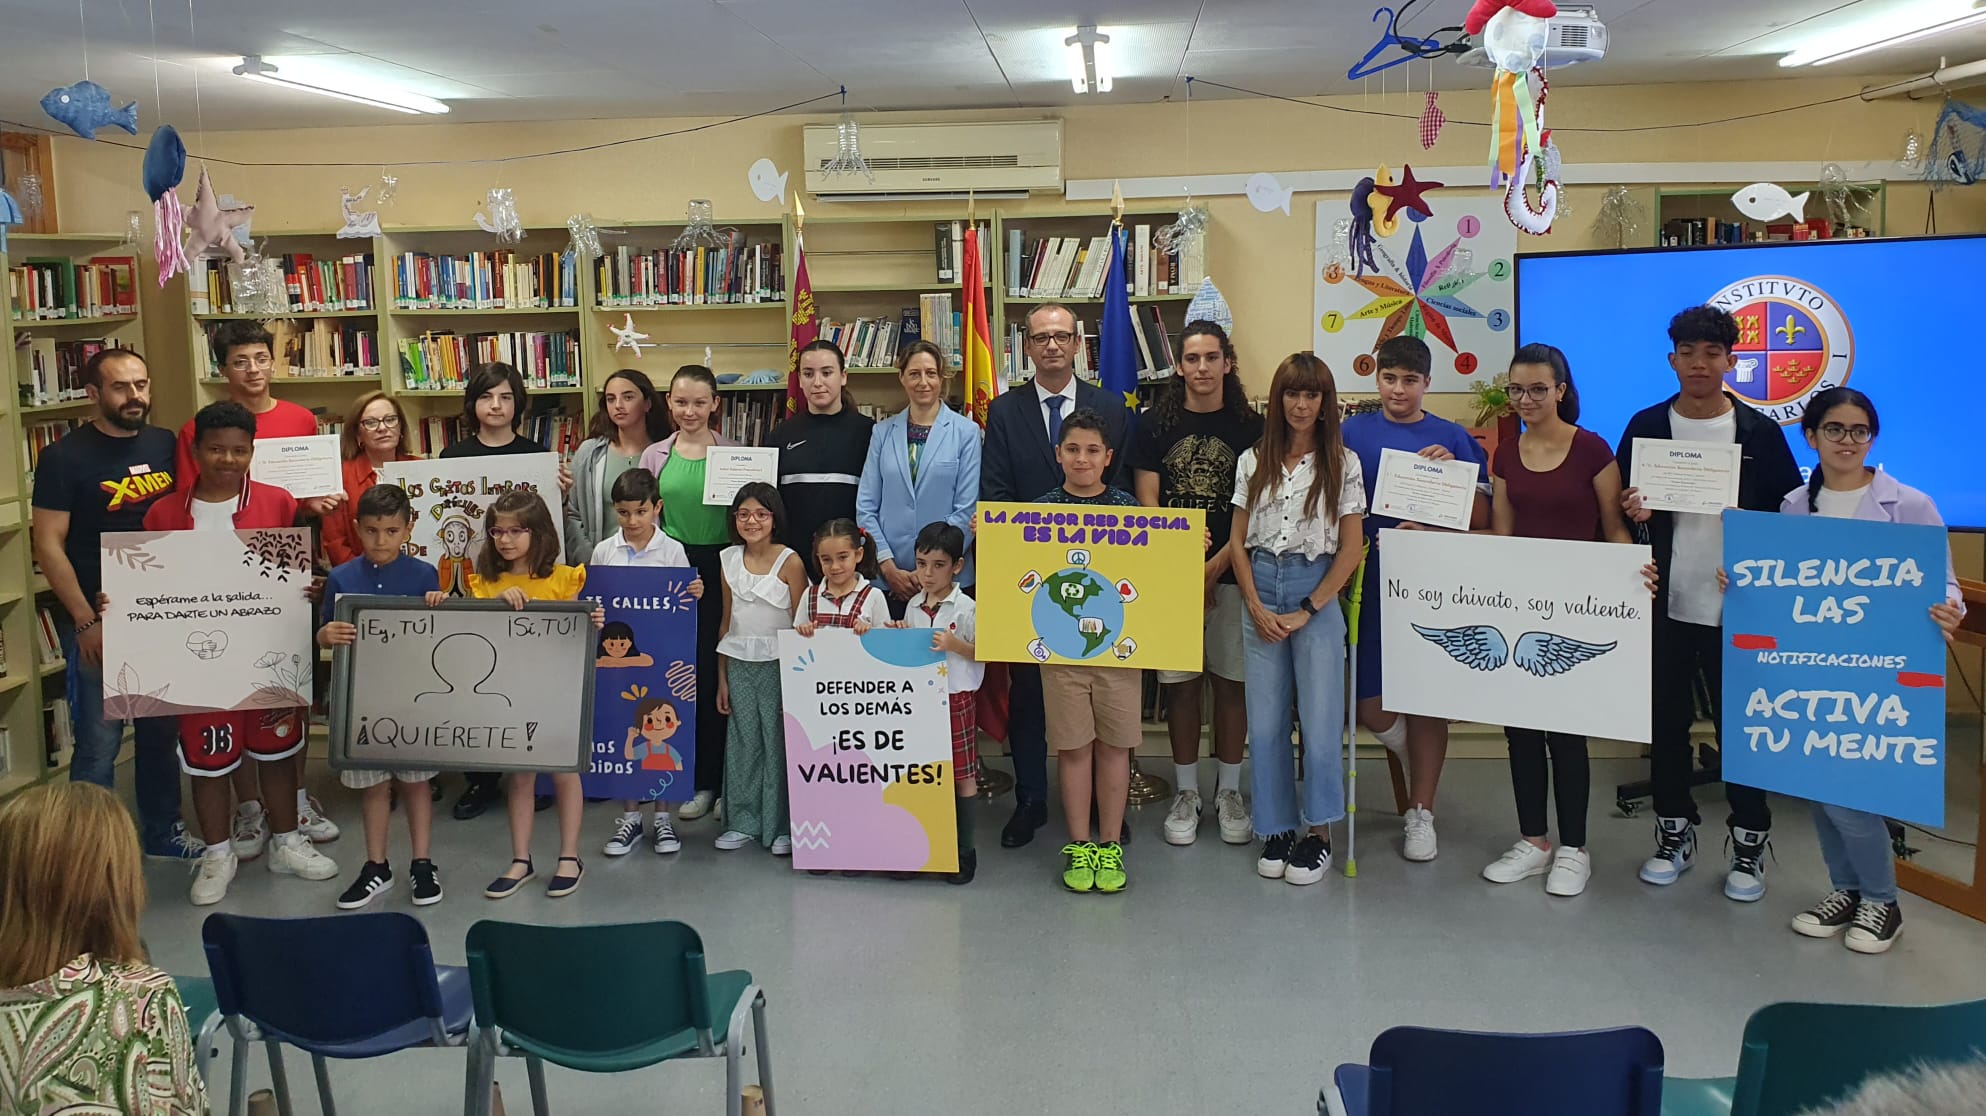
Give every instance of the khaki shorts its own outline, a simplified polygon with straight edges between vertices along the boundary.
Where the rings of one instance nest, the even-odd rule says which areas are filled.
[[[1056,751],[1077,749],[1098,741],[1110,747],[1133,749],[1141,741],[1143,732],[1140,710],[1143,672],[1137,669],[1043,664],[1040,668],[1048,744]]]
[[[1245,680],[1245,658],[1242,626],[1248,622],[1247,611],[1238,584],[1221,583],[1216,586],[1213,607],[1205,613],[1203,643],[1206,670],[1221,678],[1238,682]],[[1158,670],[1158,682],[1168,685],[1191,681],[1200,677],[1201,672]]]
[[[362,790],[385,783],[390,779],[405,783],[419,783],[428,781],[438,776],[438,772],[422,770],[397,770],[390,772],[377,769],[347,769],[340,772],[341,783],[347,788]]]

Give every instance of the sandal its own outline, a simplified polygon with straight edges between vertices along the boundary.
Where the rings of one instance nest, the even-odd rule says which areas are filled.
[[[502,899],[514,894],[521,885],[535,878],[535,869],[530,859],[520,858],[513,858],[512,865],[521,864],[525,866],[525,873],[520,877],[500,876],[485,889],[485,897],[492,899]]]
[[[561,866],[566,862],[571,862],[578,866],[578,871],[571,875],[564,874],[562,870],[553,877],[549,883],[546,893],[548,897],[555,898],[563,897],[576,891],[584,875],[584,867],[579,857],[558,857]]]

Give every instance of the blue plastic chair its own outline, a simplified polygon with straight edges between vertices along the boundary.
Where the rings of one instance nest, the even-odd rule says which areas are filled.
[[[230,1116],[240,1116],[245,1105],[249,1044],[265,1043],[280,1116],[294,1116],[280,1047],[291,1044],[311,1054],[323,1116],[336,1116],[326,1058],[364,1059],[422,1046],[455,1047],[465,1043],[472,1012],[467,969],[434,964],[426,930],[418,920],[402,912],[296,919],[263,919],[214,913],[203,924],[203,940],[219,1008],[234,1039],[230,1101]]]
[[[1453,1116],[1458,1113],[1522,1113],[1526,1116],[1657,1116],[1661,1105],[1664,1056],[1662,1044],[1652,1032],[1640,1027],[1547,1034],[1480,1033],[1396,1026],[1375,1038],[1366,1065],[1342,1064],[1334,1074],[1335,1088],[1322,1091],[1318,1111],[1336,1116]]]
[[[205,1084],[211,1084],[211,1067],[218,1054],[218,1036],[225,1024],[225,1018],[218,1009],[212,979],[205,977],[173,976],[174,981],[181,998],[186,1020],[195,1037],[196,1070]]]
[[[1986,1056],[1986,1000],[1941,1005],[1913,1006],[1782,1003],[1762,1007],[1746,1023],[1736,1077],[1711,1079],[1671,1079],[1665,1082],[1662,1111],[1667,1116],[1789,1116],[1840,1099],[1874,1075],[1902,1072],[1916,1065],[1971,1061]]]

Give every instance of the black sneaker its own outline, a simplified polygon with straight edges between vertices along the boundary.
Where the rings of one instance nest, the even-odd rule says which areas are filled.
[[[1283,877],[1285,882],[1296,885],[1307,885],[1321,880],[1332,861],[1331,847],[1322,837],[1314,833],[1306,833],[1296,844],[1290,854]]]
[[[1794,916],[1791,926],[1800,935],[1817,938],[1832,938],[1844,930],[1851,924],[1860,901],[1859,892],[1837,890],[1831,892],[1812,907]]]
[[[431,859],[417,859],[412,861],[410,869],[412,903],[417,906],[425,906],[437,903],[443,898],[443,891],[438,875],[438,870]]]
[[[1295,831],[1272,835],[1267,838],[1257,865],[1258,876],[1269,879],[1281,879],[1285,875],[1292,850],[1298,837]]]
[[[1901,934],[1902,922],[1899,905],[1894,902],[1880,904],[1864,900],[1858,904],[1852,922],[1845,937],[1847,949],[1864,954],[1879,954],[1887,951]]]
[[[959,854],[959,869],[947,878],[947,882],[954,885],[962,885],[971,883],[976,875],[976,850],[966,850]]]
[[[388,864],[367,862],[363,865],[357,878],[339,897],[336,904],[341,910],[354,910],[366,907],[378,896],[390,891],[393,885],[393,878]]]
[[[452,808],[452,816],[458,820],[469,820],[479,816],[504,796],[497,780],[481,780],[471,776],[467,786]]]

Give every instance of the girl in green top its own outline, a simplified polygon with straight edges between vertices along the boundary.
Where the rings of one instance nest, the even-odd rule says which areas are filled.
[[[729,543],[728,507],[703,504],[706,458],[711,445],[735,445],[712,427],[720,408],[714,373],[699,364],[679,367],[669,385],[668,407],[677,432],[647,448],[639,463],[658,477],[663,532],[680,543],[707,586],[722,583],[721,552]],[[697,686],[697,742],[694,798],[678,812],[683,819],[695,819],[709,812],[722,785],[726,722],[716,705],[717,655],[721,609],[700,605],[698,612]]]

